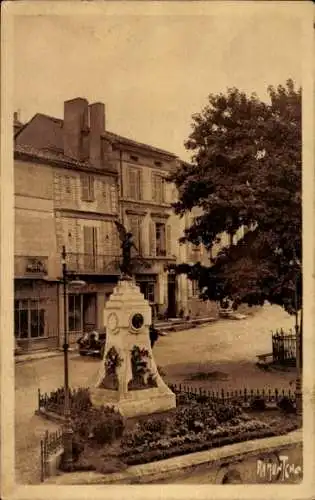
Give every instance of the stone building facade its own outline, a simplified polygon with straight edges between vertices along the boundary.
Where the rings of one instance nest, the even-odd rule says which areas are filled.
[[[199,300],[197,286],[183,275],[177,277],[168,267],[173,264],[198,261],[209,263],[209,256],[205,249],[188,244],[180,245],[178,241],[196,213],[188,214],[181,218],[175,215],[171,207],[177,196],[176,187],[166,180],[170,172],[179,165],[180,160],[170,152],[117,135],[107,130],[104,103],[89,104],[86,99],[77,98],[64,102],[64,116],[62,120],[38,113],[25,126],[14,116],[15,200],[15,334],[18,343],[25,349],[62,345],[64,322],[61,250],[66,246],[68,271],[86,284],[79,291],[70,284],[67,288],[67,313],[70,342],[74,343],[84,330],[103,327],[103,308],[119,277],[120,243],[115,221],[119,221],[133,234],[136,247],[137,265],[135,269],[136,280],[144,296],[150,303],[155,318],[195,315],[211,315],[215,306]]]
[[[104,305],[118,279],[119,271],[120,245],[114,223],[118,216],[118,176],[114,166],[108,160],[106,140],[101,137],[105,127],[104,105],[96,103],[90,106],[85,99],[75,99],[65,103],[64,121],[38,114],[25,126],[20,129],[15,136],[15,332],[19,346],[26,349],[61,345],[64,328],[63,294],[61,252],[64,244],[66,248],[69,283],[67,290],[67,312],[70,343],[75,342],[82,332],[94,328],[102,328]],[[69,280],[76,277],[85,282],[85,286],[78,291]]]
[[[175,168],[178,160],[176,156],[166,151],[106,132],[105,137],[112,142],[113,160],[119,173],[120,185],[119,189],[120,199],[120,220],[133,235],[137,251],[141,259],[135,271],[136,280],[142,292],[151,305],[155,317],[165,316],[170,317],[176,317],[181,307],[179,283],[175,275],[168,271],[169,264],[178,262],[178,239],[181,235],[179,229],[183,223],[172,213],[171,204],[174,199],[174,186],[166,180],[169,172]]]

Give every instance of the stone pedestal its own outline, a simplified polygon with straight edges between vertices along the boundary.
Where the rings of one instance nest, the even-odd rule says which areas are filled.
[[[150,345],[149,328],[151,321],[151,308],[138,287],[133,280],[126,279],[119,282],[106,304],[104,312],[104,324],[106,328],[106,344],[95,387],[90,389],[93,406],[109,405],[117,407],[124,416],[128,417],[165,411],[176,407],[176,396],[164,382],[158,373]]]

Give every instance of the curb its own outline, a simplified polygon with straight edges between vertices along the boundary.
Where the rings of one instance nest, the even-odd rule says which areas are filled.
[[[275,450],[278,452],[284,448],[303,445],[303,437],[302,430],[299,429],[285,435],[259,439],[225,446],[209,450],[171,458],[141,465],[130,466],[123,472],[118,472],[110,474],[103,474],[95,472],[76,472],[48,478],[45,482],[47,484],[66,484],[70,485],[97,484],[126,484],[152,482],[170,477],[174,474],[185,473],[197,466],[208,464],[210,468],[212,464],[216,466],[229,459],[235,459],[239,460],[252,457],[258,454],[266,452],[271,453]]]
[[[46,352],[40,353],[35,353],[27,355],[16,355],[15,358],[15,364],[20,364],[29,362],[34,361],[62,356],[63,355],[63,351],[61,349],[60,351]],[[69,349],[69,354],[71,354],[75,352],[74,348],[73,350]]]
[[[166,326],[156,324],[156,327],[159,331],[159,335],[161,336],[165,336],[169,334],[170,332],[174,332],[193,329],[199,327],[205,326],[208,324],[218,321],[218,318],[209,318],[211,317],[200,320],[192,320],[188,322],[184,322],[178,323],[174,322],[174,325],[170,322],[164,325]]]

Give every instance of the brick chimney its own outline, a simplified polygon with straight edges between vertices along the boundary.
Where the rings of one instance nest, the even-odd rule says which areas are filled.
[[[90,126],[89,152],[89,157],[91,164],[99,167],[102,163],[101,136],[105,131],[105,104],[98,102],[92,104],[89,106]]]
[[[63,139],[64,155],[79,161],[85,160],[87,155],[87,151],[84,151],[85,136],[88,132],[89,123],[89,110],[88,101],[83,98],[76,98],[64,102],[64,114]]]

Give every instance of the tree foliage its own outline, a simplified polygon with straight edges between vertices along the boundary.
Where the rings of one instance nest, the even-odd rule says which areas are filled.
[[[185,145],[192,154],[192,161],[181,165],[171,178],[178,188],[179,198],[174,207],[177,214],[181,215],[198,207],[200,211],[181,240],[203,245],[210,250],[220,239],[220,234],[227,232],[233,237],[242,226],[250,228],[243,239],[236,244],[222,249],[209,267],[199,264],[177,266],[177,273],[186,272],[190,278],[198,279],[202,297],[218,301],[225,296],[231,297],[236,303],[261,304],[266,300],[282,305],[289,313],[301,308],[302,292],[301,260],[302,256],[301,226],[302,214],[301,191],[301,89],[296,89],[292,80],[288,80],[286,84],[268,88],[269,102],[262,102],[255,93],[249,96],[235,88],[228,89],[226,94],[210,95],[208,104],[200,113],[193,115],[192,131]]]

